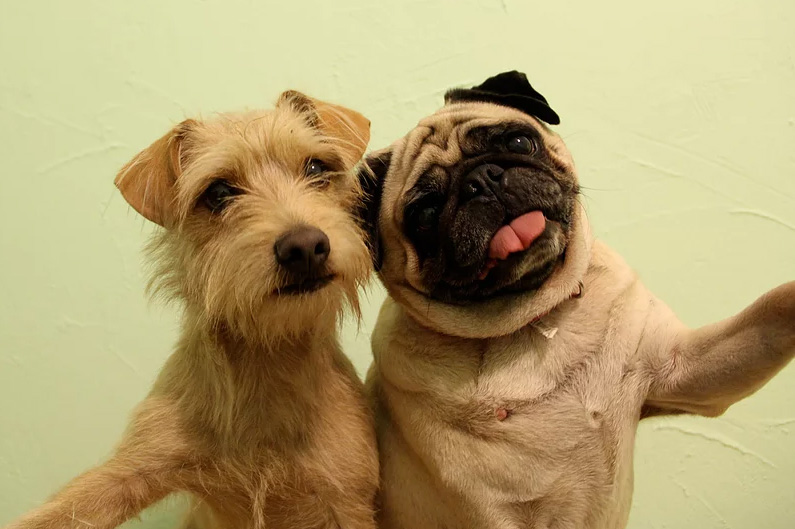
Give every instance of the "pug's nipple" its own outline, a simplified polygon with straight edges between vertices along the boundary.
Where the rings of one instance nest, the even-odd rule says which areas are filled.
[[[490,242],[488,255],[491,260],[505,260],[512,254],[527,250],[538,237],[544,232],[546,225],[545,217],[541,211],[533,211],[516,218],[507,225],[499,229]]]
[[[496,418],[501,422],[507,419],[511,414],[511,410],[509,410],[503,407],[498,407],[495,411]]]

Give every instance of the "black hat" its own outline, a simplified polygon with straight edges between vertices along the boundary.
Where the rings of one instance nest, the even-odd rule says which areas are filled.
[[[445,95],[445,103],[472,101],[488,102],[514,108],[552,125],[560,124],[560,119],[558,115],[549,105],[546,99],[530,85],[525,74],[517,71],[509,71],[489,78],[481,84],[472,88],[456,88],[447,91]]]

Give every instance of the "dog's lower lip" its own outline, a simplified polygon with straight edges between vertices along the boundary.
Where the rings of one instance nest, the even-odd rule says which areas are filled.
[[[504,258],[494,258],[487,255],[483,267],[477,277],[477,281],[482,281],[487,278],[492,269],[496,268],[500,263],[509,260],[516,255],[523,255],[533,250],[533,244],[531,243],[529,247],[519,252],[516,252]],[[555,220],[550,218],[547,214],[543,214],[546,222],[556,222]]]
[[[498,263],[497,259],[493,259],[489,258],[486,262],[485,266],[478,276],[478,280],[482,281],[487,277],[491,269],[495,267]]]
[[[285,294],[290,295],[311,293],[321,289],[333,281],[336,276],[333,274],[323,276],[321,277],[308,279],[287,285],[277,290],[275,294]]]

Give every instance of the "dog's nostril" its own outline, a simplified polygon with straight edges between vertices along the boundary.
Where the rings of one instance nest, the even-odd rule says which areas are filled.
[[[465,198],[473,198],[477,196],[482,193],[482,188],[479,183],[470,181],[471,182],[466,183],[464,187],[464,194]]]
[[[294,229],[281,236],[274,245],[274,251],[277,262],[283,267],[296,274],[305,275],[311,275],[318,271],[328,258],[330,251],[330,243],[326,234],[318,228],[307,226]]]
[[[461,188],[461,192],[463,200],[470,200],[486,194],[490,191],[494,191],[495,185],[501,181],[503,177],[504,171],[500,166],[493,164],[484,164],[477,167],[467,174]]]
[[[498,166],[494,165],[488,165],[485,171],[487,176],[493,181],[499,181],[502,177],[504,170]]]
[[[320,242],[315,246],[314,251],[315,255],[328,255],[330,250],[329,246],[328,239],[324,239],[326,240]]]

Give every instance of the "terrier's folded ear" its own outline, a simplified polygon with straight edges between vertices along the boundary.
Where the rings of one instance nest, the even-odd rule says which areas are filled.
[[[320,131],[335,142],[347,168],[353,167],[363,156],[370,139],[370,121],[361,114],[349,108],[315,99],[294,90],[282,92],[276,106],[289,105],[306,117],[309,124]]]
[[[149,220],[167,228],[172,227],[175,217],[173,211],[173,202],[175,198],[175,183],[185,163],[185,145],[187,138],[196,122],[192,120],[185,120],[136,156],[122,168],[115,179],[115,183],[128,203],[139,213]]]

